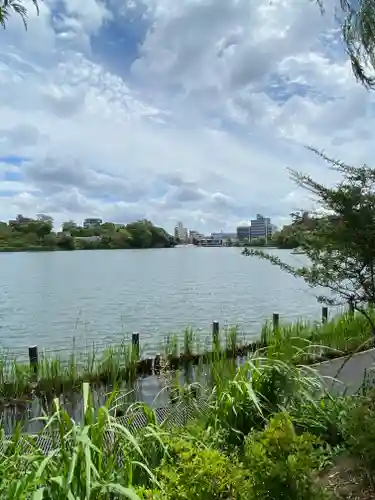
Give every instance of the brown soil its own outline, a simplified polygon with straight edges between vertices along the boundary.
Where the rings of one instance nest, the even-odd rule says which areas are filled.
[[[368,481],[365,481],[361,473],[356,466],[354,461],[351,457],[342,456],[336,460],[336,464],[323,474],[320,479],[326,488],[333,493],[334,497],[340,500],[375,500],[375,490],[368,486]]]

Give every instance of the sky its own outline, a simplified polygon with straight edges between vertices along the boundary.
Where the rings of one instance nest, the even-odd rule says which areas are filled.
[[[123,223],[146,218],[172,232],[178,220],[191,229],[208,233],[212,231],[234,231],[236,226],[262,213],[279,226],[289,221],[290,212],[311,207],[311,199],[289,179],[288,168],[310,173],[318,181],[330,184],[338,180],[328,166],[305,147],[310,146],[349,163],[373,163],[375,130],[374,95],[355,81],[340,40],[339,26],[334,16],[334,0],[327,2],[324,16],[312,0],[43,0],[39,17],[30,6],[27,33],[19,18],[13,16],[4,31],[0,31],[0,220],[7,220],[20,213],[26,216],[45,213],[54,217],[56,227],[66,220],[73,219],[80,223],[87,217],[99,217],[107,221]]]

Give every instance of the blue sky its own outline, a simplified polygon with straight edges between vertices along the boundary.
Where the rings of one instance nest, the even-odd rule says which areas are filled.
[[[331,183],[336,179],[330,170],[303,146],[310,145],[349,162],[371,162],[374,154],[373,95],[356,83],[341,45],[333,13],[335,3],[328,1],[325,17],[311,1],[281,0],[250,2],[246,0],[80,0],[44,0],[39,18],[31,8],[29,15],[29,30],[25,33],[19,20],[12,17],[6,30],[0,32],[0,101],[2,121],[0,136],[0,220],[6,220],[20,213],[30,216],[46,212],[54,217],[57,226],[65,220],[97,216],[117,222],[126,222],[139,218],[148,218],[170,230],[180,219],[189,227],[204,231],[230,230],[259,213],[271,216],[278,226],[288,221],[290,212],[313,203],[290,182],[287,167],[308,171],[323,182]]]

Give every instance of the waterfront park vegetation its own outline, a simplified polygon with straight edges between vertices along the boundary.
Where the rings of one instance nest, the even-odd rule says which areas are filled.
[[[245,357],[247,353],[260,350],[265,356],[274,351],[293,360],[295,364],[303,363],[308,364],[345,355],[349,355],[372,347],[373,339],[371,326],[366,317],[359,313],[345,312],[325,322],[299,320],[293,323],[281,322],[276,326],[270,322],[266,322],[258,334],[249,339],[237,326],[222,328],[217,339],[205,338],[202,332],[187,328],[181,335],[169,334],[161,345],[157,371],[173,370],[192,365],[202,369],[214,360]],[[118,382],[132,383],[140,376],[147,376],[155,369],[155,359],[143,359],[142,351],[128,339],[117,345],[89,345],[84,348],[78,348],[73,341],[70,353],[68,346],[63,355],[40,352],[37,367],[3,350],[0,354],[0,401],[4,403],[28,401],[34,396],[50,398],[57,394],[68,393],[81,385],[84,381],[103,386],[113,385]],[[371,307],[368,313],[375,322],[375,315]]]
[[[214,358],[206,369],[205,383],[179,384],[170,379],[170,386],[173,391],[175,412],[189,403],[191,409],[190,418],[182,427],[175,424],[168,413],[163,422],[158,422],[154,410],[141,403],[128,406],[121,418],[115,418],[121,401],[120,394],[115,391],[108,395],[107,403],[98,409],[93,406],[89,383],[82,383],[83,414],[81,420],[73,421],[55,397],[52,411],[42,419],[52,440],[52,447],[45,453],[34,436],[22,436],[19,426],[8,439],[3,432],[0,444],[0,498],[34,499],[113,499],[117,498],[183,500],[191,499],[264,500],[313,500],[354,498],[371,499],[374,494],[372,479],[375,472],[375,434],[373,424],[375,413],[375,394],[364,385],[362,393],[350,396],[340,396],[328,393],[324,382],[313,367],[303,367],[297,364],[291,350],[268,349],[254,352],[239,366],[234,359]],[[141,411],[145,417],[144,425],[138,430],[130,425],[136,411]],[[298,346],[298,356],[309,355],[309,349]],[[204,408],[196,404],[198,397],[205,400]],[[273,338],[275,342],[282,342],[282,334]],[[283,334],[290,339],[290,327]],[[270,341],[270,332],[265,330],[265,334]]]

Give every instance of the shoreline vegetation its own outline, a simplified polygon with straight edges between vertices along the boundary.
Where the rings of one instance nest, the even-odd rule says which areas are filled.
[[[239,366],[234,361],[218,359],[212,361],[209,379],[205,385],[172,382],[174,415],[189,407],[189,417],[179,424],[170,412],[160,422],[155,410],[142,403],[130,404],[118,418],[118,410],[121,406],[121,395],[115,390],[108,394],[106,403],[98,409],[93,405],[92,386],[86,382],[80,385],[82,404],[82,421],[73,420],[57,397],[53,400],[52,409],[42,419],[45,429],[36,436],[22,435],[19,425],[8,439],[4,433],[0,440],[0,493],[2,498],[38,499],[89,498],[97,500],[124,498],[135,500],[279,500],[342,500],[346,499],[369,500],[374,498],[375,442],[373,423],[375,416],[375,392],[364,386],[362,393],[351,396],[334,396],[329,393],[318,374],[312,368],[307,371],[296,364],[289,342],[302,328],[301,322],[298,326],[279,326],[280,334],[274,335],[266,326],[264,330],[265,339],[273,339],[275,347],[287,339],[288,349],[271,349],[256,353]],[[351,336],[362,323],[358,317],[343,316],[325,324],[325,339],[334,341],[338,345],[346,342],[344,332]],[[133,425],[135,413],[142,415],[143,425]],[[298,347],[298,356],[309,355],[308,348]],[[204,397],[204,410],[197,402]]]
[[[65,250],[124,249],[161,248],[170,248],[176,245],[176,240],[162,228],[154,225],[150,221],[142,220],[124,225],[118,225],[111,223],[105,223],[86,228],[77,225],[72,221],[64,223],[62,232],[53,232],[53,222],[51,218],[47,217],[38,220],[28,219],[20,215],[15,220],[8,223],[0,222],[0,252],[49,251]]]
[[[186,329],[182,336],[171,334],[167,336],[159,354],[152,358],[142,358],[138,342],[130,341],[115,345],[107,345],[99,349],[94,344],[83,351],[73,346],[71,354],[63,357],[40,352],[38,361],[29,363],[21,361],[4,351],[0,355],[0,405],[28,401],[35,397],[50,398],[73,391],[85,381],[103,387],[120,383],[133,383],[140,377],[163,373],[185,372],[194,367],[203,368],[219,361],[246,359],[246,356],[257,352],[280,359],[289,359],[296,365],[304,364],[308,365],[365,350],[373,346],[374,342],[370,325],[363,315],[346,312],[322,323],[299,321],[292,323],[265,323],[258,339],[250,342],[245,339],[238,327],[229,327],[220,332],[214,328],[212,342],[203,341],[192,329]],[[375,320],[375,315],[372,308],[368,312]]]

